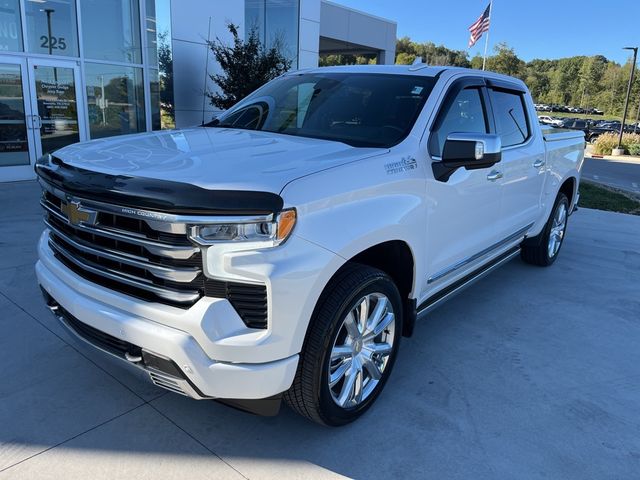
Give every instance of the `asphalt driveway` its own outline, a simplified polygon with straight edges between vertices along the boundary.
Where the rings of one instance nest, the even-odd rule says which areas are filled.
[[[35,242],[42,228],[35,182],[0,185],[0,468],[0,478],[35,479],[157,479],[328,478],[341,475],[358,478],[469,478],[638,479],[640,468],[640,217],[581,209],[570,220],[568,236],[558,261],[549,269],[530,267],[516,259],[420,322],[413,338],[404,340],[394,374],[376,405],[359,422],[340,429],[323,428],[308,422],[284,408],[277,418],[253,417],[212,402],[199,402],[157,389],[71,339],[44,306],[34,276]]]
[[[635,194],[640,196],[640,161],[635,159],[619,158],[592,158],[586,155],[582,173],[582,177],[586,179]]]

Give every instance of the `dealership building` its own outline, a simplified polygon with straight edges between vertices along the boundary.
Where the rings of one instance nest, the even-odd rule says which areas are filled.
[[[221,70],[206,43],[218,39],[227,44],[232,38],[226,26],[229,22],[238,25],[242,36],[254,29],[267,46],[278,40],[295,69],[316,67],[321,55],[339,54],[362,55],[377,59],[377,63],[394,63],[396,28],[395,22],[321,0],[0,0],[0,182],[33,179],[33,164],[39,156],[72,143],[111,136],[202,124],[217,113],[206,95],[215,88],[208,76]]]

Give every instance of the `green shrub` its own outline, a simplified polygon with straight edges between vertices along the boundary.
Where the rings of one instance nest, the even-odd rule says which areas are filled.
[[[640,155],[640,143],[636,143],[629,145],[628,150],[630,155]]]
[[[611,155],[613,148],[617,148],[619,135],[620,134],[613,132],[601,134],[595,141],[594,150],[596,154],[603,155]],[[640,134],[624,133],[621,146],[627,151],[630,151],[631,146],[636,147],[640,142]]]

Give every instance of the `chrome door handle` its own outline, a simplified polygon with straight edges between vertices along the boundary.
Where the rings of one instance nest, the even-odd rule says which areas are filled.
[[[487,180],[490,181],[495,181],[500,179],[504,177],[503,176],[502,172],[494,170],[487,175]]]
[[[539,168],[543,167],[546,163],[547,162],[543,159],[538,159],[534,162],[533,167],[535,168]]]

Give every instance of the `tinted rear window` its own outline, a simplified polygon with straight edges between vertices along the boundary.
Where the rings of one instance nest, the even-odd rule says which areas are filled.
[[[523,143],[528,139],[530,135],[524,102],[523,95],[519,93],[499,90],[490,90],[492,104],[497,132],[501,138],[503,147],[507,147],[517,145]]]

